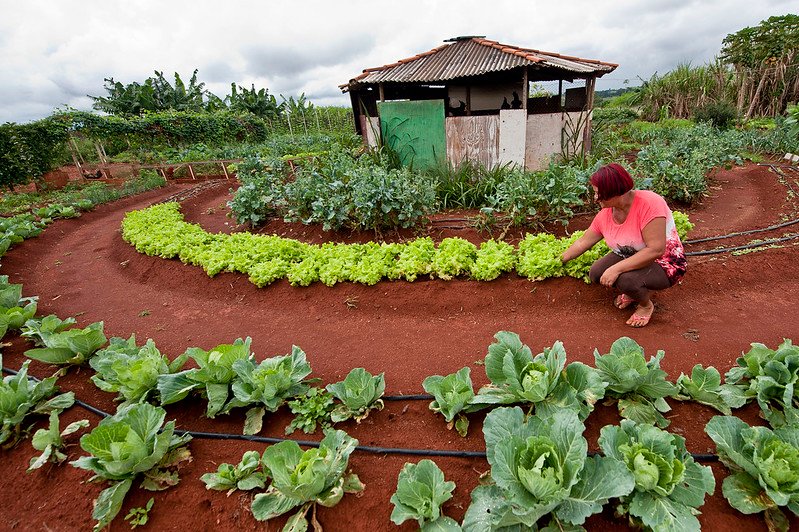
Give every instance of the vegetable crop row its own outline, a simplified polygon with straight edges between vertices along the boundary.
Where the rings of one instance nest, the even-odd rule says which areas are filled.
[[[251,282],[260,288],[284,277],[293,285],[305,286],[318,281],[330,286],[346,281],[372,285],[384,279],[413,281],[422,276],[447,280],[462,277],[485,281],[493,280],[504,273],[514,271],[521,276],[536,280],[552,277],[570,276],[587,281],[590,265],[610,250],[602,243],[563,266],[559,255],[583,233],[575,232],[570,237],[558,238],[548,233],[528,234],[516,247],[504,241],[488,240],[478,246],[461,238],[445,238],[437,246],[430,237],[419,238],[406,243],[380,243],[352,244],[330,243],[315,245],[276,236],[256,235],[245,232],[229,234],[214,234],[206,232],[198,225],[185,222],[177,203],[165,203],[141,210],[128,212],[122,224],[122,237],[143,254],[168,258],[178,258],[184,263],[201,266],[211,277],[222,271],[240,272],[248,275]],[[675,211],[675,221],[682,236],[693,227],[684,214]]]

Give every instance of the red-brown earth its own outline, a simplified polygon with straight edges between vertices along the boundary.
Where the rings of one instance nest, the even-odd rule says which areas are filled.
[[[487,382],[481,362],[497,330],[515,331],[535,352],[563,340],[569,360],[592,364],[594,348],[605,354],[615,339],[629,335],[645,348],[647,357],[665,349],[663,367],[673,380],[699,362],[726,371],[753,341],[774,347],[785,338],[799,339],[799,286],[797,282],[799,250],[790,240],[781,247],[737,256],[729,253],[689,258],[689,271],[681,284],[656,296],[656,313],[648,327],[634,330],[623,323],[630,312],[614,309],[610,291],[569,278],[533,282],[509,273],[492,282],[427,280],[382,282],[372,287],[346,283],[333,286],[292,287],[285,279],[259,290],[240,274],[223,273],[211,279],[198,267],[139,254],[120,238],[120,223],[126,211],[143,208],[175,194],[184,194],[183,209],[187,219],[212,231],[236,229],[224,206],[230,195],[227,182],[190,194],[192,184],[178,184],[99,207],[75,220],[57,221],[39,237],[17,245],[2,258],[2,273],[24,286],[24,295],[39,295],[39,315],[76,316],[81,326],[103,319],[107,336],[153,338],[161,351],[173,358],[193,345],[206,349],[250,335],[257,358],[289,353],[293,344],[305,350],[314,372],[325,384],[341,380],[353,367],[364,367],[373,373],[385,372],[387,395],[424,393],[420,384],[427,375],[445,375],[470,365],[476,387]],[[199,478],[223,462],[236,463],[247,449],[263,450],[264,445],[244,441],[196,439],[190,443],[194,460],[180,471],[180,485],[156,494],[134,487],[111,529],[125,530],[124,514],[156,496],[148,527],[153,530],[279,530],[286,519],[257,523],[250,512],[251,493],[207,491]],[[0,530],[83,530],[91,527],[92,502],[104,487],[102,483],[87,484],[90,473],[65,465],[24,472],[34,451],[28,439],[1,455]],[[764,167],[752,164],[713,173],[708,197],[687,211],[696,226],[689,239],[763,227],[797,217],[797,175],[781,178]],[[484,450],[480,415],[473,415],[469,436],[463,440],[427,408],[427,401],[390,402],[359,425],[351,421],[337,426],[369,446],[425,449]],[[406,461],[418,461],[421,457],[354,452],[349,465],[368,486],[362,496],[347,495],[335,508],[321,508],[317,516],[326,530],[414,530],[413,522],[396,528],[389,519],[398,472]],[[474,458],[434,458],[447,477],[458,485],[451,500],[443,506],[446,514],[460,521],[487,461]],[[727,473],[723,465],[713,463],[718,488],[702,509],[701,521],[706,530],[766,530],[762,516],[745,516],[729,507],[721,494],[721,481]],[[168,419],[176,419],[179,429],[240,434],[244,420],[243,411],[211,420],[204,418],[205,402],[196,398],[167,407]],[[686,437],[690,452],[711,453],[714,447],[702,428],[716,412],[702,405],[672,401],[670,430]],[[90,380],[90,368],[70,372],[58,382],[63,390],[74,390],[77,398],[109,412],[116,408],[112,395],[99,391]],[[619,420],[614,406],[599,405],[586,422],[589,448],[594,450],[600,427]],[[272,222],[264,230],[316,242],[332,237],[318,229]],[[588,530],[624,529],[627,525],[608,506],[603,514],[588,519]],[[486,238],[471,227],[446,224],[432,231],[433,237],[460,236],[476,242]],[[5,367],[19,368],[29,345],[14,337],[2,355]],[[760,235],[687,246],[689,251],[777,236],[795,230],[795,226]],[[285,410],[267,417],[262,436],[281,436],[290,418]],[[62,425],[84,417],[96,425],[98,416],[76,407],[62,414]],[[30,374],[45,378],[53,368],[33,361]],[[738,413],[750,423],[758,422],[756,407],[751,405]],[[585,228],[591,216],[580,216],[571,223],[570,230]],[[372,235],[331,235],[346,241],[362,240]],[[69,447],[70,460],[82,455],[79,446]],[[317,435],[293,434],[296,439],[319,439]]]

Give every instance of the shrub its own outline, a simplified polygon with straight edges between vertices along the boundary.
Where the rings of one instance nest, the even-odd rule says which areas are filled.
[[[737,118],[737,111],[734,105],[725,101],[715,101],[704,105],[694,110],[693,117],[697,122],[710,122],[714,127],[725,129],[731,126]]]

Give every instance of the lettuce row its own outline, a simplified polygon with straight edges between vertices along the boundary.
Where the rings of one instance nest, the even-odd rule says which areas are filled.
[[[528,235],[516,247],[501,241],[488,240],[479,246],[457,237],[443,239],[437,247],[429,237],[420,238],[407,243],[376,243],[352,244],[330,243],[315,245],[271,235],[254,235],[249,233],[219,234],[207,233],[198,225],[185,222],[177,203],[164,203],[143,210],[128,212],[122,223],[122,237],[143,254],[168,258],[177,258],[184,263],[201,266],[211,277],[223,271],[240,272],[248,275],[251,282],[262,287],[285,277],[292,285],[307,286],[315,282],[321,282],[329,286],[346,281],[372,285],[384,279],[413,281],[424,275],[447,280],[462,276],[484,281],[491,280],[506,272],[516,271],[520,275],[534,280],[566,275],[587,281],[588,270],[594,261],[609,251],[602,243],[580,257],[563,266],[559,256],[582,233],[576,232],[571,237],[559,238],[549,234]],[[683,236],[692,226],[685,216],[675,212],[678,229]]]

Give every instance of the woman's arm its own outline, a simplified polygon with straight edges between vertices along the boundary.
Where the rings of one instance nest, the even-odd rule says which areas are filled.
[[[651,220],[642,230],[642,237],[646,246],[630,257],[623,260],[608,268],[603,274],[599,282],[605,286],[613,286],[620,274],[629,271],[640,269],[650,265],[657,259],[661,257],[665,251],[666,243],[666,219],[663,217],[658,217]]]
[[[601,240],[602,240],[602,236],[593,230],[589,228],[561,255],[561,263],[565,263],[580,256],[591,248]]]

